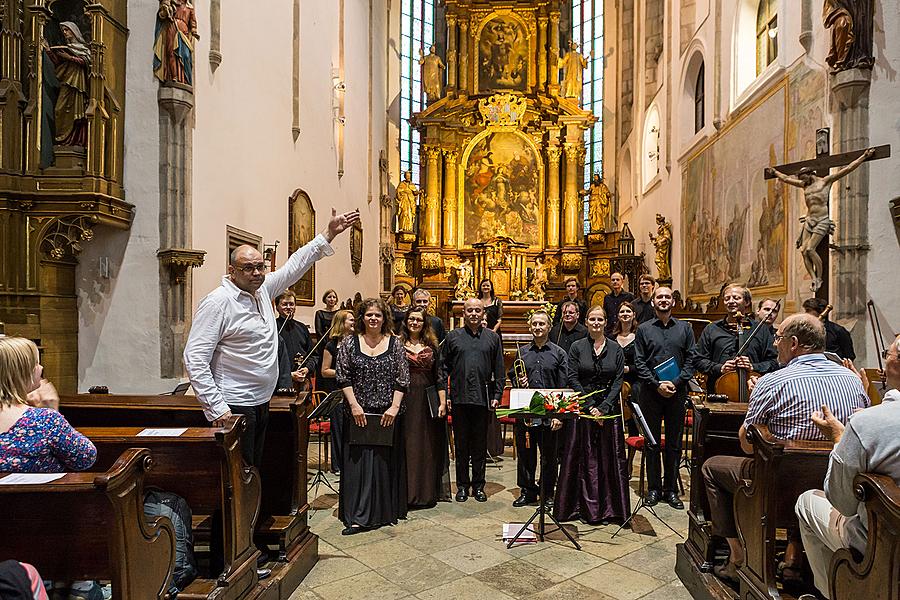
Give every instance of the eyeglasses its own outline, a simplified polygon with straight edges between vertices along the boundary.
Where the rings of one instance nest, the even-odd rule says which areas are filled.
[[[881,354],[884,360],[888,360],[890,357],[890,348],[883,350]],[[900,354],[897,355],[900,356]]]
[[[248,264],[243,266],[235,267],[244,273],[249,275],[255,273],[253,272],[258,271],[261,273],[265,273],[269,270],[269,265],[265,263],[260,263],[256,264]]]
[[[780,334],[775,333],[777,334],[774,335],[774,342],[777,343],[779,342],[787,336]]]

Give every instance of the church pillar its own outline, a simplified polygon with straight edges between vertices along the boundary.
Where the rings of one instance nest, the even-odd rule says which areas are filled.
[[[561,150],[559,146],[555,145],[551,145],[547,147],[548,168],[548,185],[546,219],[546,244],[548,248],[559,248],[560,221],[560,188],[559,165]]]
[[[578,206],[578,184],[577,179],[578,171],[579,145],[567,141],[564,145],[566,159],[564,208],[564,237],[563,242],[565,246],[573,246],[578,244],[578,219],[579,215]]]
[[[464,19],[459,22],[460,32],[460,38],[459,43],[460,47],[459,70],[459,75],[458,79],[459,85],[459,89],[464,92],[468,92],[468,59],[469,51],[468,28],[469,24],[468,20]]]
[[[455,89],[457,84],[457,40],[456,15],[447,15],[448,38],[447,61],[447,70],[448,74],[447,85],[448,89]]]
[[[537,85],[542,90],[547,80],[547,44],[546,39],[548,18],[544,16],[538,17],[538,36],[537,40],[538,48],[538,78]]]
[[[423,152],[426,158],[425,212],[425,247],[438,247],[440,240],[440,220],[439,177],[439,165],[440,149],[433,146],[425,146]]]
[[[456,162],[458,154],[456,150],[444,150],[444,167],[445,171],[444,182],[443,225],[443,247],[456,247],[457,243],[457,166]]]
[[[551,12],[550,17],[550,46],[548,60],[548,73],[549,89],[551,93],[558,93],[559,89],[559,71],[558,67],[559,57],[559,45],[560,39],[559,26],[560,12]]]
[[[836,209],[831,213],[836,215],[837,228],[833,247],[833,278],[830,284],[836,319],[845,319],[865,315],[867,299],[867,268],[866,256],[870,249],[868,237],[868,208],[869,170],[868,165],[864,164],[847,176],[836,189]],[[832,105],[837,129],[836,150],[840,153],[867,148],[869,144],[869,122],[868,107],[871,70],[849,69],[832,75],[832,89],[835,101]],[[865,319],[857,319],[862,325],[853,329],[853,336],[859,359],[864,360],[866,344],[863,338]]]

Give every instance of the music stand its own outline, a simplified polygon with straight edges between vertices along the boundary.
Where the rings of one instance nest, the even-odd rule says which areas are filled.
[[[311,498],[316,499],[319,485],[323,484],[337,495],[338,492],[330,483],[327,479],[322,468],[322,444],[321,425],[323,420],[329,418],[332,412],[343,401],[343,394],[341,390],[335,390],[327,395],[313,410],[308,417],[309,422],[318,419],[320,424],[320,432],[317,438],[317,455],[318,459],[316,472],[308,487],[308,491],[314,490]]]
[[[628,398],[627,402],[632,411],[634,419],[640,433],[644,439],[644,447],[641,453],[641,458],[639,484],[639,501],[635,506],[631,514],[611,537],[613,538],[632,521],[635,516],[641,509],[645,509],[664,525],[683,539],[683,536],[657,515],[652,506],[646,504],[644,499],[645,469],[646,452],[650,450],[659,450],[659,444],[655,439],[649,429],[649,427],[639,405]]]
[[[549,518],[556,527],[549,532],[560,530],[578,551],[582,548],[575,539],[546,508],[544,485],[547,479],[542,469],[538,491],[538,506],[534,513],[523,525],[520,529],[510,540],[507,545],[508,550],[512,547],[535,520],[538,520],[537,531],[533,530],[540,542],[545,542],[544,538],[546,534],[546,519]],[[538,415],[530,413],[515,413],[510,416],[517,420],[556,418],[562,420],[575,419],[579,416],[575,413],[554,413],[546,415]],[[538,463],[544,463],[543,458]]]

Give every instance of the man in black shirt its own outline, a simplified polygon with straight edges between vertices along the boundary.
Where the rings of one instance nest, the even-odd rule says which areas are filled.
[[[471,298],[464,303],[464,327],[452,330],[447,336],[442,352],[450,382],[450,396],[447,403],[452,415],[456,459],[457,501],[464,502],[468,498],[469,488],[477,501],[482,502],[488,500],[484,490],[487,447],[487,428],[490,410],[498,406],[502,396],[505,380],[502,347],[499,336],[491,330],[482,326],[484,308],[480,299]],[[472,467],[471,478],[468,465],[471,460]]]
[[[637,324],[643,323],[655,318],[655,311],[653,307],[652,300],[653,293],[656,283],[653,277],[648,274],[640,276],[639,283],[639,294],[632,303],[635,309],[635,313],[634,318]]]
[[[681,440],[684,423],[687,394],[687,383],[693,375],[695,344],[692,329],[688,324],[672,317],[671,313],[674,302],[672,291],[669,287],[658,287],[654,293],[655,318],[639,326],[635,338],[635,366],[641,383],[639,404],[652,434],[659,444],[661,433],[661,426],[664,419],[666,435],[664,464],[665,478],[663,482],[661,474],[659,449],[650,450],[645,448],[649,490],[644,501],[650,506],[657,504],[661,497],[673,508],[682,509],[683,505],[677,494],[677,472],[681,451]],[[668,359],[675,359],[670,372],[663,370],[664,364]]]
[[[627,301],[630,302],[634,301],[634,295],[629,292],[623,290],[624,276],[618,272],[613,272],[610,277],[612,292],[608,294],[604,297],[603,304],[604,311],[607,317],[607,321],[605,329],[605,335],[610,338],[618,320],[618,312],[622,303]]]
[[[565,280],[566,295],[558,302],[553,321],[554,326],[560,323],[562,316],[562,311],[563,305],[567,302],[575,302],[579,313],[577,322],[584,326],[587,310],[587,303],[583,300],[577,297],[579,286],[579,282],[575,277],[570,277]]]
[[[552,498],[557,476],[557,432],[562,426],[562,421],[555,419],[536,419],[531,423],[517,418],[514,428],[515,441],[518,459],[517,470],[517,483],[520,489],[520,496],[512,503],[516,508],[537,502],[539,489],[536,483],[537,451],[539,446],[541,454],[541,481],[544,500]],[[533,339],[532,343],[519,349],[517,358],[524,364],[524,375],[517,380],[515,369],[510,370],[509,376],[514,386],[520,388],[544,389],[565,388],[566,354],[563,349],[548,340],[550,317],[544,310],[537,310],[530,315],[529,324]]]
[[[579,306],[573,301],[565,301],[557,311],[561,310],[562,316],[561,322],[553,327],[549,335],[549,339],[555,344],[560,346],[567,354],[572,343],[577,340],[588,336],[588,331],[586,326],[579,322]]]
[[[736,356],[738,348],[744,344],[757,322],[743,316],[745,288],[732,285],[723,290],[723,302],[727,312],[726,318],[706,326],[697,343],[695,363],[696,370],[707,375],[707,391],[714,394],[716,383],[721,376],[743,369],[752,370],[762,375],[778,369],[777,352],[774,346],[774,338],[770,328],[764,326],[759,329],[750,342],[743,355]]]
[[[291,389],[293,385],[304,386],[309,380],[309,374],[315,372],[318,363],[316,356],[310,356],[300,367],[300,362],[308,356],[313,347],[308,326],[293,319],[296,306],[295,294],[288,289],[274,299],[278,316],[276,320],[276,326],[279,333],[279,377],[278,389]]]
[[[817,298],[810,298],[803,302],[802,306],[805,312],[823,320],[826,332],[826,345],[825,350],[836,354],[843,359],[855,360],[856,357],[851,336],[848,330],[842,326],[829,320],[827,316],[820,317],[825,311],[828,304],[826,300]]]
[[[764,320],[773,336],[774,337],[775,331],[776,329],[774,324],[778,317],[780,310],[780,305],[774,300],[770,298],[765,298],[758,303],[756,315],[757,321]]]
[[[430,314],[431,293],[427,290],[420,288],[413,293],[413,306],[424,311],[429,325],[432,329],[436,336],[439,344],[443,342],[447,334],[442,319],[434,315]]]

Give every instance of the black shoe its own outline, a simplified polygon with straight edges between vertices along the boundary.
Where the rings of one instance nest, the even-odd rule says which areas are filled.
[[[529,495],[523,492],[517,499],[513,501],[512,505],[515,507],[520,507],[528,505],[537,505],[537,497]]]
[[[666,493],[665,498],[665,502],[669,504],[673,508],[678,510],[682,510],[684,508],[684,504],[680,499],[675,491],[671,491]]]
[[[473,495],[477,502],[485,502],[489,499],[488,498],[484,491],[480,489],[475,489]]]
[[[660,499],[660,492],[657,490],[650,490],[644,498],[644,504],[649,507],[652,507],[658,504]]]
[[[466,489],[464,488],[460,488],[457,492],[455,498],[457,502],[465,502],[468,498],[468,493]]]

